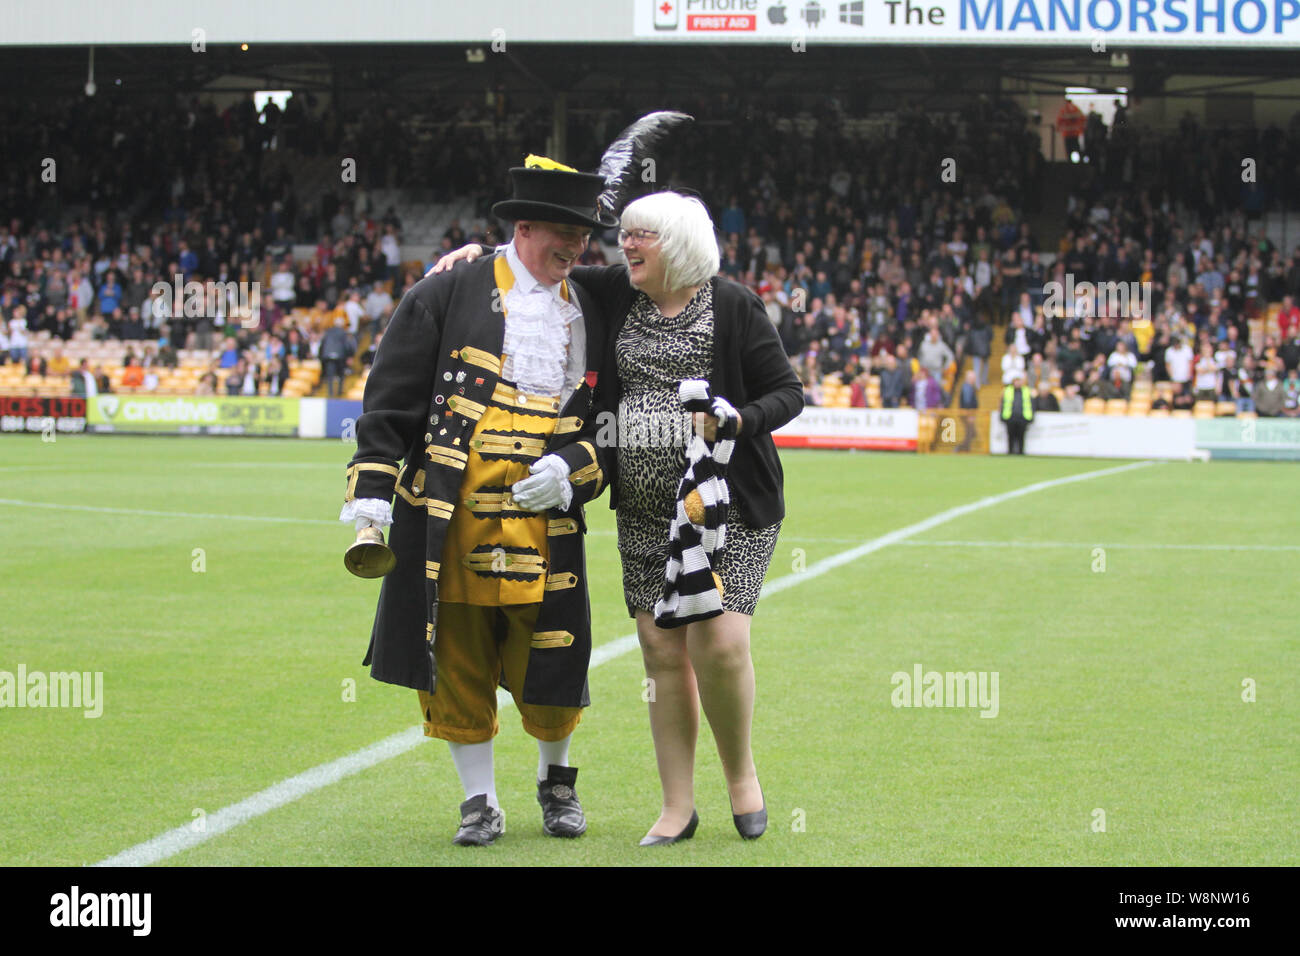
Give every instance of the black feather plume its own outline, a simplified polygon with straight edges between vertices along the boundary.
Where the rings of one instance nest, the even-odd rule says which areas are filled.
[[[677,111],[656,111],[638,119],[621,132],[603,153],[597,173],[605,179],[605,187],[597,202],[602,210],[615,216],[619,215],[640,178],[642,162],[651,155],[655,147],[676,127],[693,121],[693,116]]]

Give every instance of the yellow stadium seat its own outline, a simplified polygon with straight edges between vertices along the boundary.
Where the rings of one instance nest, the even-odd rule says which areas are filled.
[[[1215,417],[1215,402],[1207,400],[1195,402],[1192,411],[1193,418],[1211,418]]]
[[[1157,409],[1151,409],[1148,413],[1148,417],[1159,418],[1168,418],[1172,414],[1168,408],[1159,408]]]
[[[1084,405],[1084,413],[1100,415],[1105,413],[1106,407],[1106,401],[1100,398],[1090,398],[1085,400]]]
[[[1218,401],[1215,406],[1215,410],[1216,416],[1232,416],[1236,414],[1236,406],[1234,402],[1230,401]]]
[[[1150,402],[1146,400],[1135,400],[1129,401],[1128,415],[1134,417],[1140,417],[1145,416],[1151,411]]]
[[[1128,414],[1128,400],[1122,399],[1113,399],[1105,401],[1105,414],[1112,416],[1123,416]]]

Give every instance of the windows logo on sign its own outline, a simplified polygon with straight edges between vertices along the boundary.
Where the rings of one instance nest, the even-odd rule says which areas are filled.
[[[843,2],[839,4],[839,23],[862,26],[864,22],[864,3],[860,0],[852,0],[852,2]]]

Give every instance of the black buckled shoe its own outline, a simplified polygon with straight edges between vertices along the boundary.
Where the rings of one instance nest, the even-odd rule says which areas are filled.
[[[459,830],[453,840],[454,845],[469,846],[489,846],[505,832],[505,819],[504,812],[489,805],[486,794],[479,794],[469,798],[460,805],[461,818]]]
[[[577,768],[548,765],[548,775],[545,781],[539,782],[537,799],[543,810],[543,829],[548,836],[574,838],[585,833],[587,826],[583,810],[574,789],[577,773]]]

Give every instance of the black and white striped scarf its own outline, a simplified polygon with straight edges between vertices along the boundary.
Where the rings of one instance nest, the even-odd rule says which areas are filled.
[[[670,529],[669,557],[663,594],[654,609],[656,626],[667,629],[718,616],[722,613],[723,583],[714,568],[725,545],[729,498],[725,475],[735,442],[739,414],[725,399],[712,397],[707,381],[686,379],[678,388],[683,406],[690,412],[708,412],[722,420],[712,450],[701,436],[694,433],[686,449],[687,467],[678,488],[676,510]]]

